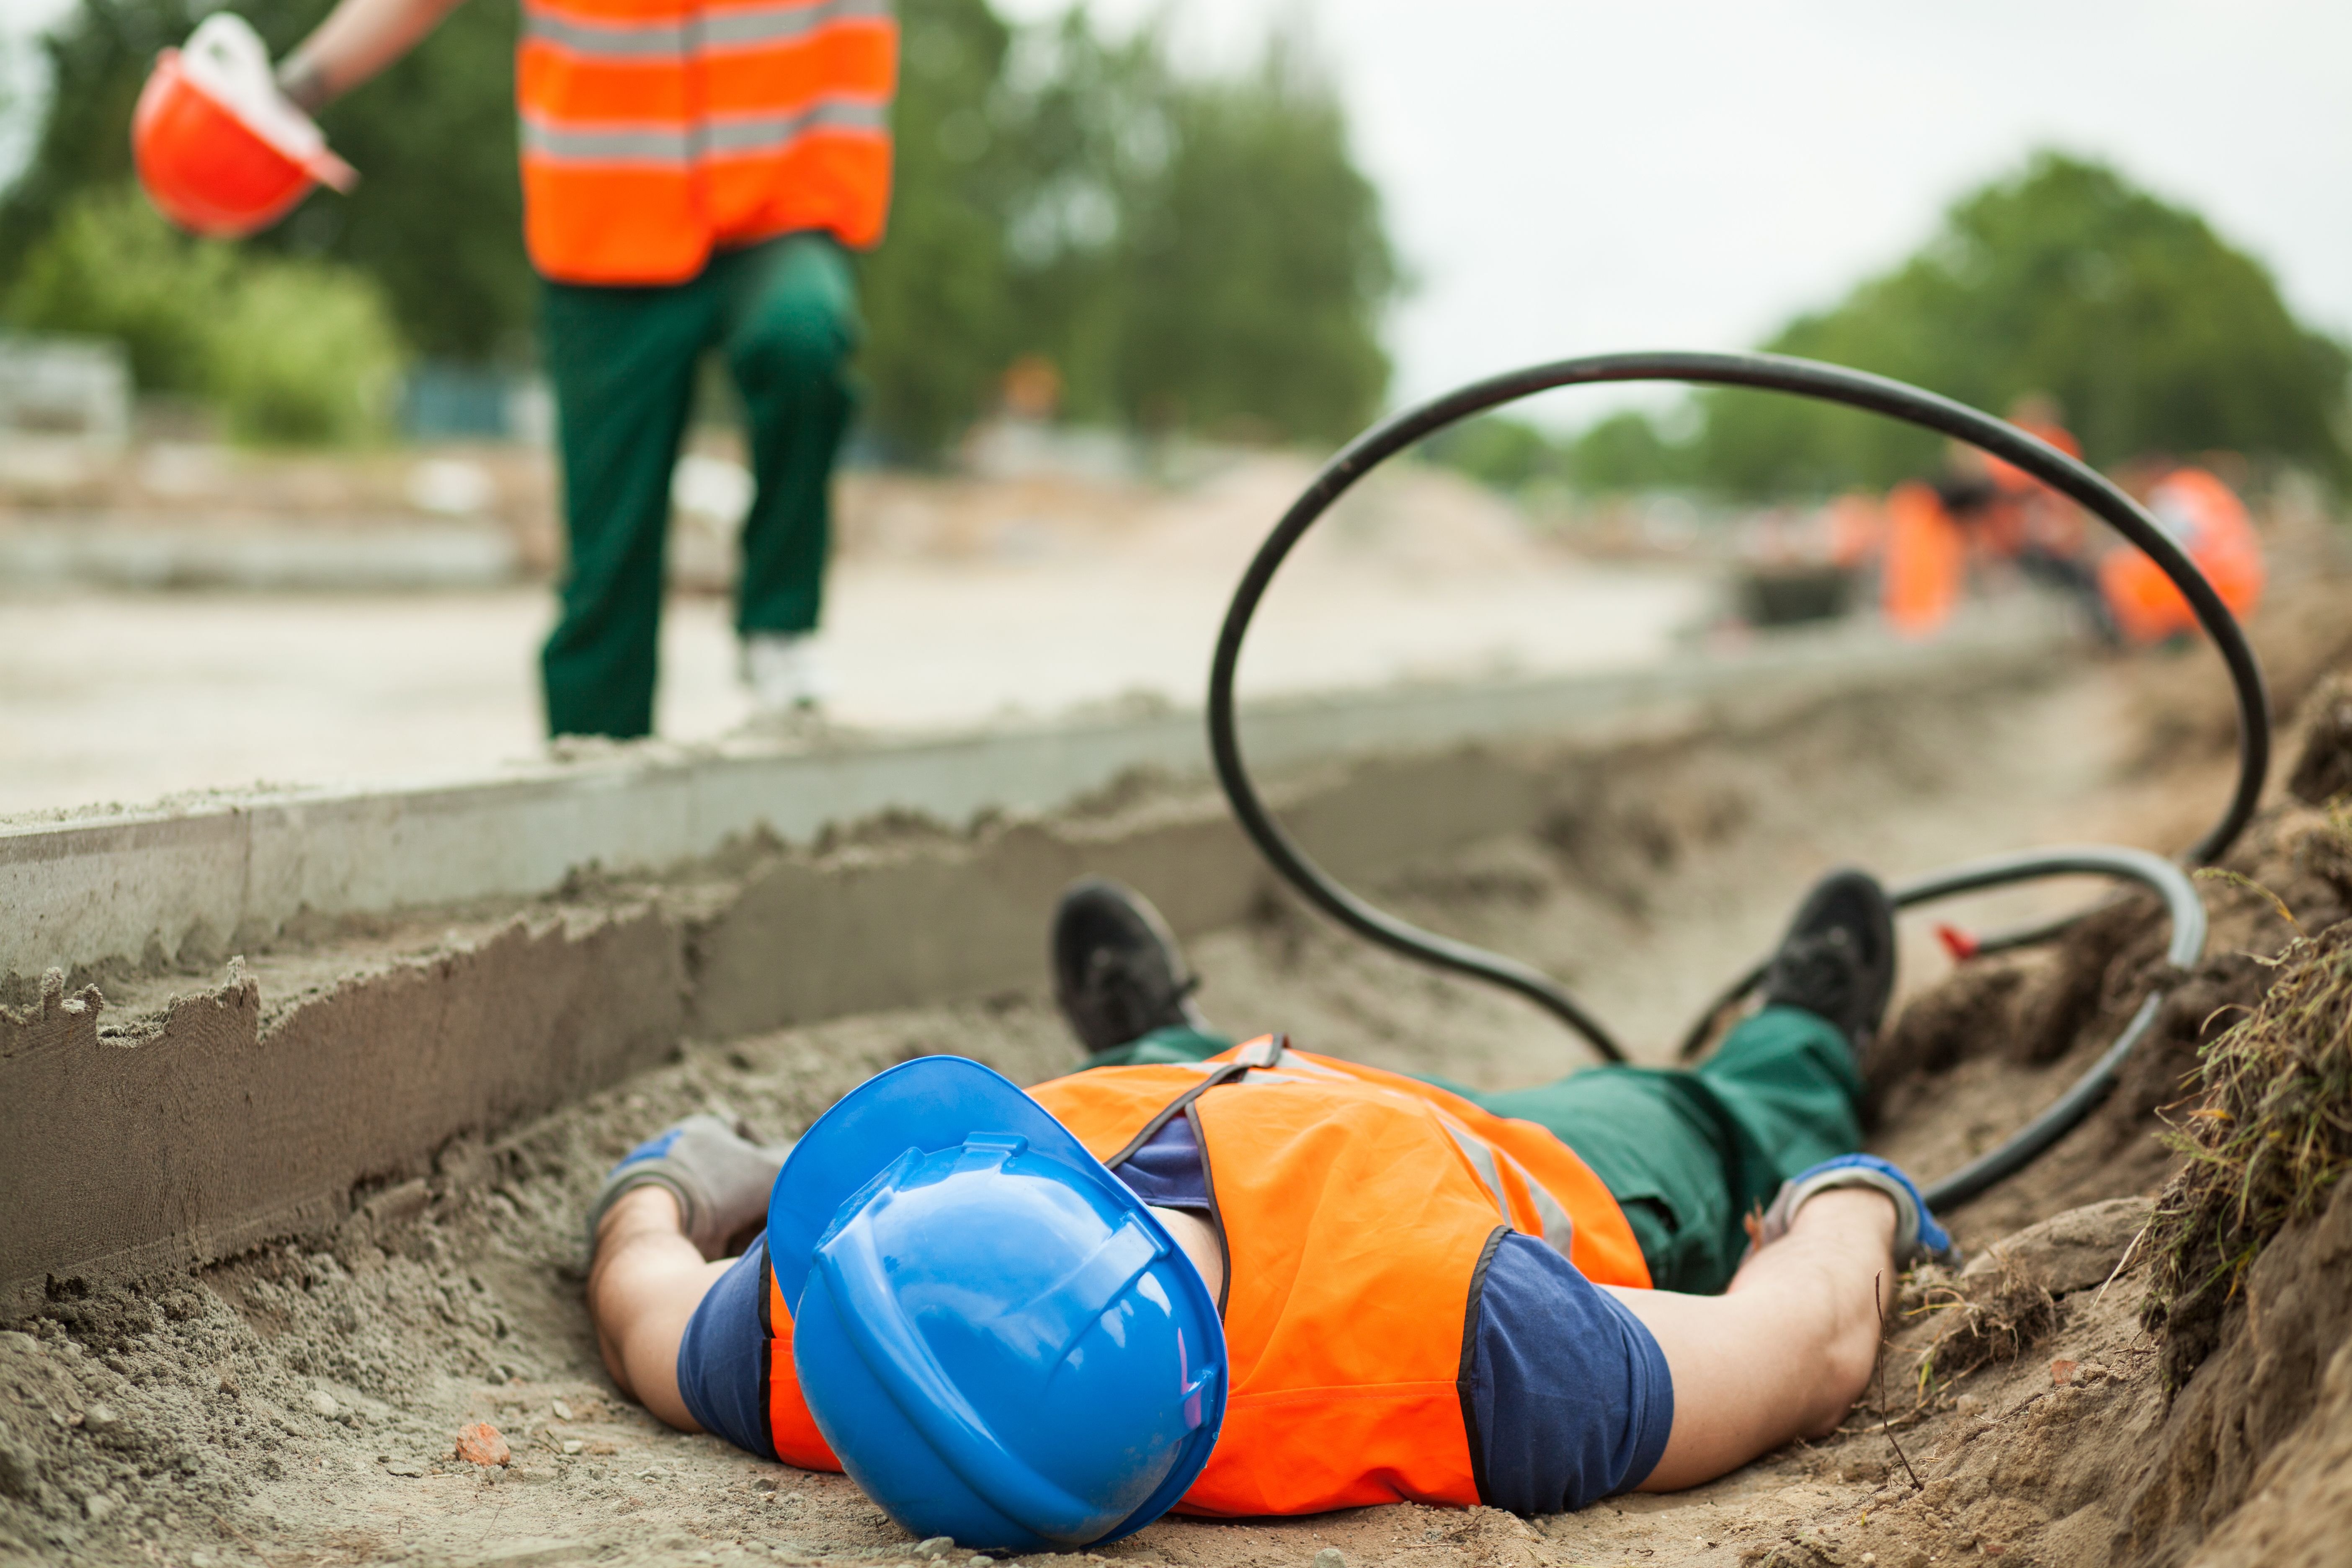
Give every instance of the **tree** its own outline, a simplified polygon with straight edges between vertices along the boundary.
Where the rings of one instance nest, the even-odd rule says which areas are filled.
[[[1391,369],[1378,335],[1380,318],[1399,283],[1396,265],[1382,228],[1378,193],[1351,163],[1343,112],[1331,88],[1277,38],[1256,72],[1238,81],[1177,84],[1166,109],[1174,147],[1157,174],[1143,180],[1129,204],[1122,260],[1129,300],[1115,390],[1122,409],[1139,423],[1340,440],[1378,412]]]
[[[2263,266],[2217,236],[2201,216],[2137,188],[2106,166],[2042,151],[2018,174],[1962,197],[1928,244],[1891,273],[1864,281],[1831,310],[1793,320],[1766,348],[1890,374],[1995,412],[2031,391],[2055,394],[2093,464],[2110,464],[2142,451],[2222,448],[2311,465],[2340,479],[2352,469],[2342,432],[2351,355],[2343,344],[2296,323]],[[1882,419],[1772,395],[1724,391],[1701,395],[1706,422],[1698,458],[1706,479],[1733,493],[1823,492],[1854,483],[1885,485],[1937,465],[1937,439]]]

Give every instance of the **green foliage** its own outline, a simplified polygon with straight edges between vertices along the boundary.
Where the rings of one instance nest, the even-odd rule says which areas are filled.
[[[125,342],[139,386],[216,401],[239,437],[260,441],[350,441],[380,431],[402,357],[400,341],[378,287],[356,269],[314,259],[274,258],[173,233],[132,187],[89,191],[68,205],[46,239],[28,255],[8,304],[10,319],[28,329],[112,336]]]
[[[1170,72],[1156,34],[1113,43],[1096,35],[1079,12],[1024,35],[1007,29],[980,0],[910,0],[901,9],[906,60],[897,116],[899,163],[890,236],[865,265],[872,421],[904,445],[928,447],[985,408],[998,373],[1016,356],[1042,354],[1062,373],[1066,410],[1077,418],[1325,440],[1349,435],[1376,411],[1389,374],[1378,326],[1398,281],[1374,189],[1353,165],[1335,95],[1277,41],[1255,70],[1231,81],[1187,81]]]
[[[1590,494],[1612,494],[1689,487],[1696,478],[1695,451],[1690,443],[1671,441],[1648,415],[1630,409],[1603,418],[1575,437],[1570,467],[1575,488]]]
[[[1516,492],[1540,479],[1561,478],[1567,454],[1538,426],[1503,414],[1486,414],[1462,422],[1423,441],[1418,449],[1423,459],[1454,468],[1500,491]]]
[[[1671,441],[1643,412],[1628,410],[1602,418],[1579,434],[1554,437],[1528,423],[1498,413],[1478,416],[1425,441],[1420,450],[1429,460],[1453,467],[1497,489],[1514,493],[1538,483],[1555,483],[1589,496],[1686,488],[1695,480],[1695,450],[1690,443]]]
[[[125,343],[135,384],[142,390],[202,395],[212,390],[213,350],[221,308],[233,288],[234,257],[228,247],[194,244],[168,227],[135,189],[127,185],[89,191],[69,205],[45,239],[26,258],[8,302],[7,317],[23,329],[111,336]]]
[[[230,296],[215,340],[214,376],[233,434],[248,440],[301,442],[352,441],[383,430],[401,363],[399,340],[379,291],[366,277],[348,268],[308,259],[249,262]]]
[[[865,418],[902,447],[920,452],[936,447],[987,404],[995,377],[1011,357],[1003,215],[1019,170],[992,117],[1013,35],[982,0],[902,0],[901,84],[894,111],[895,161],[892,210],[885,243],[860,259],[861,310],[869,329],[860,364],[869,386]]]
[[[1892,273],[1863,282],[1832,310],[1794,320],[1767,348],[1886,374],[1996,412],[2029,392],[2054,394],[2094,464],[2108,465],[2143,451],[2223,448],[2307,464],[2340,478],[2352,470],[2341,434],[2352,353],[2294,320],[2263,267],[2218,237],[2200,216],[2135,188],[2110,168],[2044,151],[2018,174],[1962,197],[1929,244]],[[1734,493],[1824,492],[1855,483],[1884,485],[1935,467],[1937,439],[1884,420],[1769,395],[1727,391],[1701,395],[1706,420],[1699,461],[1706,480]]]
[[[1379,315],[1397,286],[1396,268],[1381,228],[1378,194],[1350,163],[1343,113],[1328,84],[1297,67],[1277,41],[1256,73],[1237,82],[1176,84],[1165,101],[1173,148],[1162,166],[1141,181],[1125,204],[1119,272],[1128,297],[1114,393],[1126,414],[1144,423],[1341,440],[1376,414],[1391,369],[1378,339]]]

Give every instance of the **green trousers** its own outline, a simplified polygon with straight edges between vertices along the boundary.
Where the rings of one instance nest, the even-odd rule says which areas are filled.
[[[1535,1122],[1559,1136],[1601,1178],[1626,1214],[1657,1288],[1707,1294],[1726,1287],[1748,1245],[1743,1217],[1771,1201],[1782,1181],[1814,1163],[1860,1149],[1859,1100],[1864,1089],[1848,1043],[1836,1027],[1810,1011],[1774,1005],[1737,1026],[1712,1057],[1693,1070],[1596,1066],[1544,1086],[1496,1092],[1479,1091],[1428,1075],[1421,1076],[1493,1113]],[[1185,1027],[1160,1029],[1090,1061],[1089,1066],[1199,1061],[1234,1043]]]
[[[671,480],[703,353],[718,349],[746,406],[756,495],[743,528],[736,621],[739,631],[806,632],[817,625],[830,534],[830,472],[854,404],[846,363],[860,336],[852,269],[843,249],[827,236],[801,234],[713,256],[700,275],[682,284],[637,288],[545,284],[541,321],[545,361],[557,405],[569,554],[558,623],[541,655],[549,732],[633,738],[651,732]]]

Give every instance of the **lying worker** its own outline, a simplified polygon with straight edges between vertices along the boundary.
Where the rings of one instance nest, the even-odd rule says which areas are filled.
[[[620,1387],[666,1421],[806,1468],[845,1468],[908,1530],[982,1548],[1066,1549],[1138,1531],[1171,1507],[1211,1515],[1296,1513],[1402,1500],[1557,1512],[1623,1489],[1680,1489],[1837,1425],[1873,1376],[1895,1269],[1949,1245],[1905,1176],[1856,1149],[1859,1054],[1885,1012],[1895,968],[1892,907],[1875,880],[1842,871],[1812,889],[1769,969],[1762,1003],[1695,1072],[1600,1066],[1540,1089],[1477,1094],[1289,1049],[1273,1036],[1235,1048],[1205,1028],[1174,945],[1151,907],[1112,883],[1082,882],[1063,899],[1053,939],[1063,1009],[1098,1065],[1024,1093],[978,1064],[942,1056],[900,1065],[846,1095],[783,1158],[706,1115],[668,1131],[616,1166],[594,1208],[589,1303],[607,1366]]]

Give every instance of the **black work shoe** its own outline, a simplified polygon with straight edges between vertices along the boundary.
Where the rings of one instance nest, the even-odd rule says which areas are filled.
[[[1188,999],[1198,981],[1187,973],[1175,940],[1158,910],[1140,895],[1113,880],[1089,878],[1073,884],[1061,897],[1052,927],[1050,957],[1058,1004],[1072,1029],[1091,1055],[1119,1047],[1153,1030],[1174,1026],[1202,1026],[1203,1021]]]
[[[1761,992],[1765,1004],[1800,1007],[1828,1019],[1845,1034],[1858,1054],[1869,1045],[1880,1025],[1895,984],[1895,953],[1893,905],[1882,884],[1867,873],[1849,868],[1830,873],[1815,885],[1804,900],[1767,969]]]

